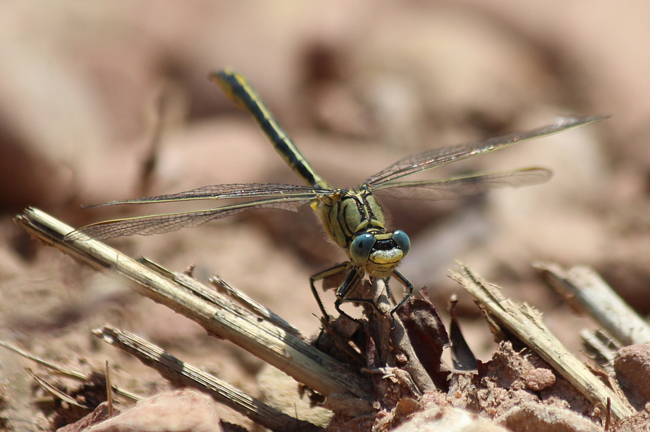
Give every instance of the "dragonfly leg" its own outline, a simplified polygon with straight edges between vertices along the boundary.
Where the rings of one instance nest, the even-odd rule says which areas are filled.
[[[372,299],[360,298],[348,298],[347,295],[353,292],[360,285],[362,275],[357,271],[353,269],[347,276],[346,278],[336,291],[337,300],[335,302],[335,308],[340,314],[356,322],[360,322],[360,320],[352,317],[341,309],[340,307],[343,302],[366,303],[372,305],[378,313],[381,313]]]
[[[357,270],[353,268],[354,265],[350,262],[344,262],[314,275],[310,277],[310,286],[313,294],[324,317],[329,318],[315,285],[315,282],[340,273],[350,270],[345,279],[337,289],[335,294],[337,298],[335,302],[335,308],[340,314],[353,321],[359,322],[359,320],[352,317],[340,308],[341,304],[345,302],[364,303],[372,305],[378,313],[382,314],[373,300],[364,298],[350,298],[347,296],[353,292],[361,282],[362,275]],[[397,309],[398,308],[394,308],[391,314]],[[408,283],[401,275],[400,276]]]
[[[349,262],[345,262],[320,272],[310,277],[310,285],[312,292],[323,315],[323,316],[329,320],[329,316],[326,311],[323,304],[319,294],[315,286],[315,282],[326,278],[343,272],[349,269],[352,263]]]
[[[393,303],[394,304],[398,303],[397,302],[395,298],[389,285],[389,281],[390,277],[384,279],[384,284],[385,282],[387,294]]]
[[[393,309],[390,313],[392,315],[410,298],[413,293],[414,289],[413,285],[400,273],[396,270],[393,270],[392,276],[405,287],[409,290],[405,295],[403,299]]]

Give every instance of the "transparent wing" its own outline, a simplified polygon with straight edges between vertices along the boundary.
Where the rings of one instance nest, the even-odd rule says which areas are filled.
[[[552,177],[552,172],[542,168],[529,168],[518,170],[498,173],[484,174],[479,174],[449,179],[407,182],[384,183],[371,190],[375,192],[398,198],[406,198],[436,200],[451,199],[463,196],[473,195],[485,192],[492,189],[527,186],[544,183]]]
[[[305,194],[322,194],[327,193],[326,189],[295,185],[274,183],[250,183],[246,184],[236,184],[210,185],[178,193],[147,197],[125,200],[113,201],[106,203],[83,206],[83,208],[89,208],[119,205],[160,203],[171,202],[195,200],[209,200],[244,198],[263,197],[282,197],[289,198],[294,196],[299,199]]]
[[[386,182],[390,182],[405,176],[441,166],[477,155],[493,151],[524,141],[539,138],[560,132],[576,127],[599,121],[607,117],[586,117],[582,118],[568,117],[558,118],[556,123],[526,132],[516,132],[486,140],[430,150],[410,156],[398,161],[367,179],[364,183],[374,188]]]
[[[209,221],[224,218],[252,208],[274,208],[292,211],[297,211],[299,207],[318,197],[316,194],[305,194],[301,197],[283,198],[274,198],[232,205],[214,209],[125,218],[104,221],[87,225],[66,235],[66,240],[79,240],[85,235],[101,240],[115,237],[135,235],[148,235],[172,232],[183,228],[201,225]]]

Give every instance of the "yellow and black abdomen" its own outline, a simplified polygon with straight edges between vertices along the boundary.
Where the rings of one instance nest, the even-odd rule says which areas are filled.
[[[211,75],[211,79],[220,86],[228,98],[238,106],[246,111],[253,117],[276,150],[297,175],[301,177],[307,184],[329,190],[329,185],[314,170],[272,115],[258,94],[244,76],[229,69],[227,69]]]

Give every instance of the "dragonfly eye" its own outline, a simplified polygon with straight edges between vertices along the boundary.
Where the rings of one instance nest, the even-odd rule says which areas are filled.
[[[372,234],[366,233],[359,236],[354,239],[350,246],[350,255],[354,262],[361,264],[365,263],[368,259],[372,250],[373,246],[375,245],[376,241],[375,237]]]
[[[400,230],[396,230],[393,234],[392,238],[398,246],[402,251],[404,256],[406,256],[410,249],[410,240],[406,233]]]

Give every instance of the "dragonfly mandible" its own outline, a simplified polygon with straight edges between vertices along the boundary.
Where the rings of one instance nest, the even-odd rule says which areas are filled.
[[[335,308],[341,315],[350,316],[339,308],[343,302],[368,303],[376,307],[373,300],[349,297],[368,275],[371,280],[393,278],[406,288],[406,293],[390,312],[392,316],[413,294],[413,285],[396,268],[410,250],[410,238],[401,230],[388,230],[382,209],[373,194],[385,193],[394,197],[436,200],[476,194],[495,188],[528,186],[542,183],[550,179],[552,172],[543,168],[528,168],[505,172],[486,174],[477,174],[441,180],[398,181],[404,177],[525,141],[546,136],[598,121],[606,117],[561,117],[555,123],[525,132],[516,132],[485,140],[425,151],[402,159],[366,179],[359,187],[352,189],[335,189],[316,173],[307,160],[280,126],[258,94],[243,75],[229,69],[210,74],[210,79],[220,86],[229,99],[252,116],[276,150],[299,177],[306,181],[306,186],[272,183],[227,184],[206,186],[179,193],[108,202],[87,207],[171,202],[195,200],[254,199],[248,202],[232,204],[210,209],[115,219],[89,224],[69,234],[68,238],[78,237],[81,233],[97,239],[105,239],[122,236],[159,234],[195,226],[254,208],[272,208],[296,211],[303,205],[309,203],[320,219],[330,239],[346,251],[348,260],[329,268],[310,277],[310,287],[324,317],[330,319],[315,286],[316,282],[335,275],[345,274],[343,281],[336,290]]]

